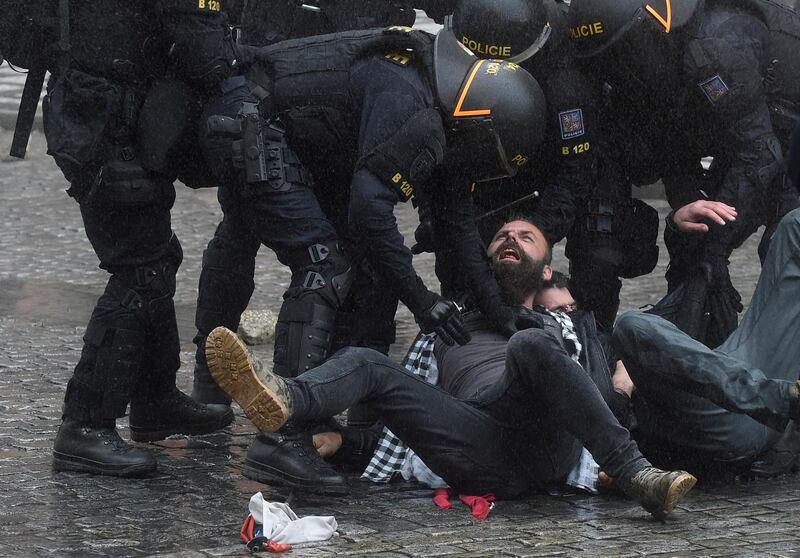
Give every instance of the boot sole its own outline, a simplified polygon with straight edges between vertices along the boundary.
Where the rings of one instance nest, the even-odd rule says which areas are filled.
[[[661,508],[652,514],[658,519],[664,519],[686,495],[695,486],[697,479],[692,475],[688,473],[683,473],[672,482],[668,490]]]
[[[188,426],[152,428],[130,425],[130,430],[131,440],[138,442],[153,442],[163,440],[173,435],[184,435],[186,436],[210,434],[219,431],[231,424],[235,418],[232,410],[228,409],[228,412],[219,419],[216,423],[194,427]]]
[[[285,486],[294,489],[301,489],[307,492],[325,495],[337,495],[335,496],[348,495],[350,491],[349,485],[324,485],[317,482],[307,481],[286,475],[286,474],[265,464],[248,459],[246,459],[243,466],[242,473],[244,477],[268,485],[276,485]]]
[[[54,451],[53,454],[53,469],[58,472],[70,472],[87,473],[97,475],[123,477],[137,477],[148,476],[157,472],[157,463],[131,465],[124,467],[119,467],[98,462],[77,456]]]
[[[206,341],[206,356],[209,369],[216,383],[237,402],[245,413],[258,429],[264,432],[276,432],[290,416],[286,404],[275,391],[260,381],[255,372],[253,363],[244,344],[233,332],[223,327],[218,327],[209,334]]]

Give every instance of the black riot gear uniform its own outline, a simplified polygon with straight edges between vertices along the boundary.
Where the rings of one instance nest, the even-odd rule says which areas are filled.
[[[624,190],[662,178],[671,207],[677,209],[699,199],[719,200],[737,208],[738,220],[723,226],[712,225],[706,235],[684,235],[668,224],[665,240],[672,260],[667,275],[671,297],[664,306],[711,318],[696,328],[698,338],[715,347],[735,327],[739,298],[728,277],[727,259],[761,224],[769,225],[759,252],[765,253],[772,225],[797,204],[797,195],[784,178],[784,158],[789,132],[798,116],[796,82],[796,49],[800,42],[800,20],[794,12],[768,0],[736,2],[602,2],[575,0],[570,7],[571,40],[591,71],[607,83],[603,125],[607,133],[600,165],[600,183]],[[698,283],[707,294],[699,309],[680,301],[681,293],[694,291]],[[700,162],[704,157],[714,157],[710,168]]]
[[[511,215],[526,214],[535,221],[550,243],[558,242],[565,237],[584,208],[592,184],[595,143],[597,135],[595,92],[591,82],[585,78],[572,61],[565,18],[566,5],[553,1],[524,3],[523,9],[515,2],[493,4],[475,1],[459,3],[453,14],[453,39],[465,35],[466,29],[461,22],[473,22],[473,15],[466,10],[495,14],[496,27],[484,29],[483,40],[492,43],[502,42],[502,29],[522,25],[515,19],[529,17],[527,41],[515,43],[512,54],[536,52],[521,63],[543,87],[548,108],[545,121],[530,123],[544,131],[544,142],[531,160],[514,179],[480,183],[473,188],[474,215],[464,215],[465,204],[458,209],[461,219],[476,219],[484,243],[488,243],[501,223]],[[437,254],[437,273],[447,296],[459,297],[469,291],[461,276],[462,262],[452,256],[451,247],[440,241],[438,231],[433,236]],[[483,312],[500,326],[510,319],[509,309],[498,302],[493,309]],[[538,10],[546,10],[543,17]],[[503,6],[516,9],[502,10]],[[542,46],[542,37],[548,39]],[[546,24],[547,32],[541,33]]]
[[[293,375],[323,360],[331,346],[332,319],[358,277],[371,277],[372,289],[358,287],[355,325],[365,337],[354,342],[387,349],[393,338],[370,339],[363,324],[392,323],[398,297],[409,307],[424,331],[435,331],[464,343],[457,306],[427,289],[415,272],[393,216],[394,205],[437,189],[436,197],[453,206],[468,197],[469,176],[449,173],[460,178],[433,187],[432,174],[448,162],[464,159],[458,152],[471,148],[470,156],[486,165],[474,170],[502,176],[513,174],[529,160],[539,140],[539,131],[514,128],[514,122],[538,122],[542,94],[534,79],[515,64],[501,63],[490,65],[461,49],[453,57],[435,47],[431,35],[409,30],[391,29],[352,32],[286,41],[260,50],[260,61],[248,76],[253,94],[260,94],[265,130],[285,130],[285,146],[278,150],[283,162],[273,169],[285,179],[271,182],[272,174],[250,184],[224,152],[231,140],[211,134],[204,142],[204,151],[223,183],[219,194],[225,216],[220,232],[237,222],[237,231],[250,238],[237,244],[250,250],[248,259],[254,258],[259,243],[267,244],[292,271],[293,278],[279,318],[275,354],[277,370]],[[470,222],[459,222],[446,236],[461,250],[480,301],[492,301],[498,292]],[[439,70],[452,74],[455,87],[438,75]],[[199,335],[208,334],[208,326],[198,323]],[[302,165],[287,171],[287,163],[302,161]]]
[[[181,246],[170,225],[170,210],[175,198],[173,182],[183,162],[145,149],[139,124],[143,113],[160,107],[147,107],[148,94],[168,77],[179,86],[187,104],[198,108],[203,98],[236,70],[239,58],[218,1],[164,0],[152,3],[135,3],[105,0],[71,5],[68,61],[53,69],[43,110],[48,149],[70,183],[68,193],[79,203],[85,229],[103,269],[111,275],[87,326],[82,354],[67,388],[63,414],[65,422],[55,443],[57,468],[121,475],[146,472],[156,467],[152,458],[133,455],[140,451],[127,448],[113,431],[115,419],[124,415],[131,400],[131,427],[134,440],[157,440],[173,433],[205,433],[223,427],[233,419],[229,410],[209,410],[175,390],[175,376],[180,364],[178,332],[173,301],[176,271],[182,260]],[[179,141],[190,122],[173,120],[172,139]]]

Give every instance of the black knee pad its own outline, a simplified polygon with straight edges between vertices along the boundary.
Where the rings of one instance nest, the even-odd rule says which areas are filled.
[[[347,296],[353,281],[353,272],[349,262],[337,243],[311,245],[308,249],[294,255],[290,263],[293,273],[290,287],[285,294],[276,329],[274,360],[276,373],[287,376],[293,376],[321,363],[330,353],[336,328],[337,311]]]

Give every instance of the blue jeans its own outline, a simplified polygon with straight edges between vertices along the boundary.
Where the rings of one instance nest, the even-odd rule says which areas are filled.
[[[741,323],[722,345],[713,350],[692,339],[662,318],[639,312],[629,312],[620,317],[615,325],[614,342],[636,386],[636,409],[644,446],[658,446],[677,460],[672,462],[691,468],[691,462],[709,460],[729,464],[748,464],[777,440],[788,423],[790,393],[800,373],[800,306],[800,210],[793,210],[782,219],[771,242],[751,304]]]
[[[367,404],[390,429],[423,459],[433,471],[462,493],[477,494],[492,492],[501,497],[517,497],[537,486],[563,479],[576,462],[582,445],[589,450],[604,470],[624,483],[649,463],[642,456],[627,430],[619,425],[586,372],[570,358],[553,336],[542,330],[526,330],[511,337],[506,352],[506,368],[503,376],[492,388],[468,401],[461,400],[415,376],[383,355],[369,349],[349,348],[340,351],[320,366],[289,381],[293,397],[292,421],[299,422],[330,417],[359,402]]]

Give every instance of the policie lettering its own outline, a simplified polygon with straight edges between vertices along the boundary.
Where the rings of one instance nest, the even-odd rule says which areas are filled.
[[[483,44],[477,41],[464,36],[463,35],[461,42],[474,53],[499,58],[509,58],[512,54],[512,50],[511,46],[503,46]]]
[[[573,40],[578,39],[587,38],[605,33],[602,21],[598,21],[588,24],[580,25],[570,28],[570,35]]]

